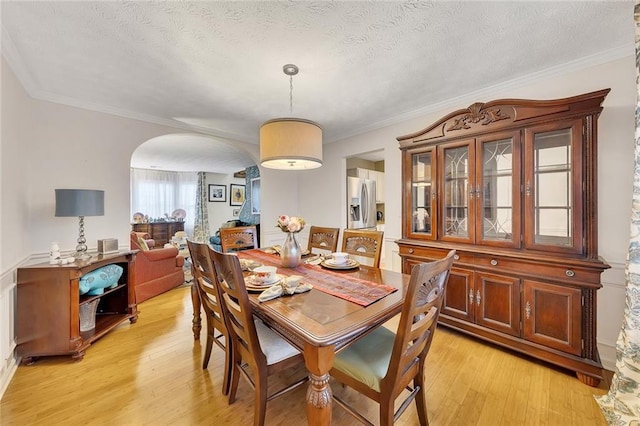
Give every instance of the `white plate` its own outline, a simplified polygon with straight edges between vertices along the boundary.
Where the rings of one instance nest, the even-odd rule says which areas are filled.
[[[358,262],[352,259],[347,259],[347,261],[343,263],[339,263],[334,260],[335,259],[326,259],[324,262],[330,266],[340,267],[353,266],[357,264]]]
[[[247,276],[245,279],[245,285],[258,288],[267,288],[281,281],[285,277],[277,273],[274,280],[269,282],[264,282],[260,281],[253,275]]]
[[[350,259],[345,263],[341,264],[336,264],[332,259],[328,259],[321,262],[320,265],[329,269],[342,270],[354,269],[360,266],[360,263],[354,260]]]
[[[183,209],[177,209],[173,211],[171,217],[175,219],[184,219],[186,216],[186,211]]]

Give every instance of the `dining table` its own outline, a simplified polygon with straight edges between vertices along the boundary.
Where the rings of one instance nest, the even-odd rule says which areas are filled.
[[[303,353],[305,365],[309,375],[309,386],[306,396],[307,417],[309,425],[330,425],[332,416],[332,393],[329,381],[331,370],[336,353],[401,312],[402,306],[410,276],[398,272],[362,265],[347,269],[337,269],[304,262],[293,268],[282,268],[278,254],[271,254],[262,249],[254,249],[236,253],[240,258],[253,263],[276,266],[278,275],[283,278],[293,275],[302,276],[303,282],[314,286],[310,291],[291,295],[286,295],[264,302],[258,301],[259,292],[248,292],[254,315]],[[201,327],[200,303],[195,286],[192,286],[193,315],[193,331],[195,340],[199,339]]]

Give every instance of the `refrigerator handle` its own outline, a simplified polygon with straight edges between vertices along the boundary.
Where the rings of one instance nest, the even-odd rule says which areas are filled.
[[[362,213],[363,224],[368,227],[368,222],[369,222],[368,218],[369,214],[368,209],[368,193],[367,186],[363,181],[362,188],[362,195],[361,199]]]

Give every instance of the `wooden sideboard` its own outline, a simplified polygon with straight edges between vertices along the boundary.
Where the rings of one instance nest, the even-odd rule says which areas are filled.
[[[165,244],[169,242],[174,234],[179,231],[184,231],[184,222],[176,221],[170,221],[166,222],[138,223],[132,224],[132,231],[137,232],[147,232],[156,243],[155,247],[162,248]]]
[[[398,138],[403,157],[403,237],[398,243],[404,273],[409,273],[415,264],[442,258],[452,249],[457,250],[447,287],[439,322],[461,331],[574,371],[580,380],[595,387],[603,377],[596,336],[596,292],[601,286],[600,275],[609,265],[598,256],[597,215],[597,120],[609,88],[569,98],[545,101],[509,99],[475,104],[466,109],[455,111],[418,132]]]
[[[135,263],[136,251],[123,251],[118,253],[97,255],[93,255],[90,260],[63,265],[51,265],[46,262],[17,268],[17,353],[22,359],[22,364],[32,364],[39,356],[62,355],[70,355],[74,359],[80,360],[84,357],[85,351],[92,343],[126,320],[136,323],[138,315],[134,292],[135,280]],[[96,269],[111,264],[119,264],[124,270],[116,288],[106,289],[103,294],[96,296],[81,296],[79,290],[79,281],[82,276]],[[95,328],[85,332],[80,332],[80,306],[98,300]]]

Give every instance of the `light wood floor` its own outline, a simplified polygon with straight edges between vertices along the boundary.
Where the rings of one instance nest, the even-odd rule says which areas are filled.
[[[237,400],[231,407],[221,395],[221,379],[222,352],[215,344],[208,370],[201,368],[204,341],[194,341],[191,329],[192,312],[189,287],[185,285],[141,304],[139,321],[135,324],[124,323],[89,348],[83,361],[75,363],[64,357],[42,359],[32,366],[20,366],[0,403],[0,425],[248,425],[253,423],[253,392],[246,382],[240,381]],[[427,360],[428,413],[431,426],[457,425],[607,425],[592,395],[606,394],[611,376],[596,389],[581,383],[570,373],[439,327]],[[267,425],[305,425],[305,387],[269,403],[267,407]],[[333,390],[369,413],[370,418],[377,423],[377,405],[334,383]],[[355,420],[334,404],[333,425],[354,425]],[[414,403],[395,424],[402,425],[418,425]]]

